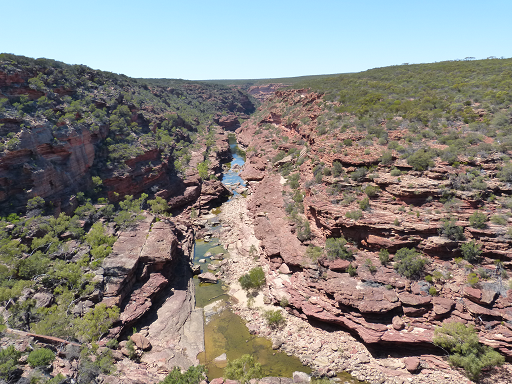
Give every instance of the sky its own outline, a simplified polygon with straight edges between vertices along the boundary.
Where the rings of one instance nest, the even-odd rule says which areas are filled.
[[[94,0],[82,1],[0,0],[1,27],[0,52],[11,53],[35,58],[44,57],[72,64],[83,64],[95,69],[124,74],[131,77],[158,78],[178,78],[194,80],[219,79],[253,79],[358,72],[372,68],[409,63],[426,63],[467,58],[512,57],[511,0],[463,0],[354,1],[334,0],[260,0],[256,1],[236,0],[148,0],[142,1]]]

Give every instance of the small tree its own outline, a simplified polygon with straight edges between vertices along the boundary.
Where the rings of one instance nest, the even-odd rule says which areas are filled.
[[[386,249],[382,248],[379,252],[379,259],[382,265],[387,265],[389,262],[389,251]]]
[[[286,322],[285,318],[283,316],[282,312],[279,310],[270,310],[264,312],[264,317],[267,322],[268,325],[272,328],[277,328],[283,326]]]
[[[412,249],[402,248],[396,252],[395,257],[396,262],[394,266],[398,273],[410,279],[419,277],[424,270],[424,266],[428,263],[427,259],[420,257],[419,253]]]
[[[439,346],[452,354],[449,357],[450,363],[463,368],[468,376],[472,380],[478,380],[481,370],[503,364],[505,358],[490,347],[479,344],[477,332],[471,325],[467,326],[458,322],[444,323],[442,326],[435,329],[433,341],[435,345]]]
[[[326,255],[329,260],[342,259],[348,259],[352,257],[353,253],[345,247],[348,241],[343,237],[337,238],[330,238],[326,239],[325,252]]]
[[[257,290],[261,288],[266,282],[265,278],[265,274],[262,267],[257,267],[252,269],[247,273],[239,278],[239,282],[242,288],[247,291],[252,290]]]
[[[482,252],[481,251],[481,245],[477,243],[473,240],[470,240],[472,241],[466,243],[462,243],[460,246],[464,259],[471,263],[474,263],[478,261]]]
[[[225,369],[224,370],[224,374],[226,378],[239,381],[241,384],[245,384],[254,378],[258,379],[263,377],[263,370],[260,363],[256,362],[254,356],[246,354],[241,357],[232,361],[229,361]]]
[[[174,367],[164,380],[159,382],[159,384],[197,384],[204,380],[204,376],[205,368],[201,365],[189,367],[185,373],[181,373],[181,369],[178,367]]]
[[[429,149],[430,150],[426,150],[422,148],[417,151],[408,157],[407,160],[408,164],[412,166],[416,171],[424,171],[433,166],[434,165],[433,158],[435,157],[435,153]]]
[[[475,211],[469,218],[470,225],[474,228],[482,229],[486,227],[487,217],[484,213],[477,211]]]
[[[17,366],[18,360],[21,356],[21,353],[15,349],[13,345],[11,345],[3,349],[0,349],[0,378],[9,379],[10,375],[16,370]]]
[[[31,351],[27,359],[27,361],[31,367],[35,367],[46,366],[50,363],[55,359],[55,353],[50,350],[46,348],[39,348]]]
[[[107,332],[110,327],[119,315],[119,308],[115,306],[109,309],[104,303],[100,303],[86,313],[84,317],[77,319],[75,324],[78,338],[86,342],[97,341],[103,334]]]
[[[154,200],[149,200],[148,203],[151,207],[152,212],[155,214],[163,214],[167,211],[168,207],[167,201],[161,197],[160,196],[156,196]]]
[[[455,224],[455,220],[456,219],[453,218],[449,219],[445,219],[443,220],[443,224],[439,231],[440,234],[445,236],[452,240],[459,241],[464,240],[464,231],[462,227]]]

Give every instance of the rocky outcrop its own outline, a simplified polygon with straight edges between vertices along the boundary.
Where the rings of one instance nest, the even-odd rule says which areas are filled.
[[[482,343],[493,346],[512,360],[510,339],[512,307],[507,281],[512,261],[511,243],[503,228],[491,223],[479,229],[470,226],[469,217],[474,213],[483,192],[458,188],[460,174],[472,169],[457,169],[441,162],[426,172],[417,172],[394,151],[390,151],[394,168],[379,162],[382,150],[374,141],[372,151],[351,143],[365,138],[357,131],[323,136],[317,133],[320,95],[302,90],[276,91],[255,116],[237,131],[239,140],[245,147],[256,149],[249,154],[241,175],[252,180],[248,205],[256,237],[270,269],[277,272],[284,264],[290,271],[289,283],[276,278],[276,283],[270,282],[270,291],[276,304],[284,296],[288,298],[290,313],[302,318],[333,324],[350,331],[366,343],[418,347],[426,351],[431,350],[434,328],[450,321],[458,321],[476,326]],[[482,252],[478,273],[492,277],[489,283],[481,281],[476,288],[468,287],[467,278],[471,265],[465,261],[454,263],[452,259],[462,256],[460,239],[450,238],[445,234],[449,225],[461,227],[466,241],[475,240],[480,244]],[[404,247],[417,249],[430,261],[419,281],[408,279],[398,274],[394,267],[393,253]],[[323,256],[315,263],[306,251],[307,245],[324,246],[326,238],[342,236],[350,240],[353,257],[346,260],[329,260]],[[280,151],[292,153],[290,163],[298,176],[299,188],[303,195],[303,211],[287,214],[283,208],[297,199],[295,193],[275,171],[286,166],[283,161],[269,161]],[[298,241],[297,236],[298,222],[306,218],[311,228],[311,240]],[[372,167],[372,176],[348,177],[362,166]],[[376,191],[368,200],[368,207],[362,209],[360,203],[368,194],[355,191],[369,187]],[[382,249],[388,250],[391,256],[389,265],[382,265],[377,254]],[[471,159],[483,169],[491,169],[492,159]],[[496,180],[487,184],[493,190],[505,190],[508,184]],[[341,176],[326,172],[318,178],[318,169],[328,168],[331,172],[336,162]],[[389,130],[389,139],[402,140],[402,132]],[[418,371],[417,360],[407,362],[408,369],[412,372]],[[349,138],[350,144],[337,151],[332,149]],[[501,208],[497,203],[489,209],[499,212]],[[422,279],[427,274],[434,277],[427,282]],[[348,276],[349,265],[356,276]],[[268,130],[275,130],[276,136],[268,134]],[[449,217],[458,218],[447,225]]]
[[[275,91],[281,88],[288,86],[287,84],[279,83],[270,83],[268,84],[256,85],[249,87],[248,92],[249,94],[261,102],[265,101],[267,99],[272,96]]]
[[[57,206],[62,202],[63,207],[70,204],[70,198],[78,191],[87,189],[91,187],[90,169],[94,162],[96,154],[94,146],[104,138],[106,134],[105,128],[94,134],[87,129],[62,128],[56,133],[52,131],[50,125],[44,125],[25,129],[18,133],[20,143],[17,149],[6,152],[0,159],[0,207],[6,208],[8,204],[16,209],[25,205],[27,199],[37,196],[54,201]]]
[[[174,278],[173,267],[177,261],[177,238],[170,224],[164,221],[153,222],[154,216],[146,215],[145,219],[133,230],[121,232],[118,239],[114,245],[112,252],[103,262],[105,288],[103,302],[108,306],[116,305],[121,308],[120,325],[110,333],[119,334],[124,328],[129,327],[142,317],[152,306],[154,300],[168,284],[170,279]]]

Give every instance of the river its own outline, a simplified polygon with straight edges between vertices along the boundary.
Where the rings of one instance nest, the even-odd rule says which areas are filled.
[[[201,283],[198,278],[194,276],[196,307],[204,308],[205,327],[204,325],[205,350],[197,356],[201,364],[205,365],[208,371],[207,375],[209,380],[223,376],[223,370],[229,360],[240,358],[244,354],[252,354],[262,366],[266,376],[291,377],[296,370],[310,374],[312,369],[302,364],[299,358],[272,349],[272,342],[265,338],[252,335],[249,331],[243,319],[234,313],[231,309],[231,298],[227,293],[228,288],[221,280],[214,284]],[[210,235],[205,238],[196,240],[194,251],[194,264],[200,264],[202,272],[210,271],[215,273],[222,263],[222,258],[229,257],[229,252],[220,245],[218,237],[222,226],[216,217],[224,207],[222,205],[206,217]],[[245,189],[245,181],[239,177],[239,171],[245,161],[245,155],[237,145],[235,136],[230,134],[230,146],[233,157],[229,168],[224,173],[222,182],[233,191],[233,196],[237,195]],[[350,383],[361,383],[346,373],[341,373],[338,378]]]

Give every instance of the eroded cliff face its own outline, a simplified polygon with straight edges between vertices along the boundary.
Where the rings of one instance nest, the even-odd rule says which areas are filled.
[[[473,228],[469,219],[475,211],[484,212],[486,218],[496,215],[507,216],[506,200],[511,193],[510,184],[496,177],[503,160],[492,154],[460,159],[461,165],[453,167],[439,160],[425,171],[416,171],[393,149],[387,162],[380,161],[387,147],[375,140],[356,145],[366,134],[351,128],[326,135],[321,128],[327,113],[321,95],[302,90],[277,91],[238,132],[238,140],[247,148],[247,161],[241,175],[252,182],[248,205],[261,247],[271,268],[290,275],[286,296],[290,304],[289,311],[299,317],[337,325],[354,333],[365,343],[418,348],[416,353],[431,350],[434,327],[454,321],[475,325],[481,342],[494,348],[512,360],[512,291],[509,284],[512,265],[511,237],[507,232],[508,220],[487,222],[484,228]],[[424,272],[409,279],[398,273],[393,254],[405,247],[416,250],[429,261]],[[329,260],[324,252],[310,253],[314,246],[324,247],[327,238],[349,238],[346,248],[354,253],[352,258]],[[460,177],[477,168],[487,183],[479,189],[459,188]],[[479,262],[472,265],[462,258],[461,243],[475,242],[481,250]],[[389,139],[401,143],[407,133],[407,129],[389,131]],[[480,281],[472,287],[467,280],[472,270],[480,275]],[[381,249],[391,253],[390,263],[382,263],[378,257]],[[449,228],[460,228],[461,236],[454,238]],[[371,168],[357,177],[351,175],[363,167]],[[304,230],[306,219],[311,233]],[[277,294],[274,301],[278,302],[282,299]]]
[[[188,160],[203,158],[193,165],[208,160],[214,173],[220,174],[219,162],[229,156],[228,139],[205,143],[205,138],[212,123],[209,112],[217,117],[217,121],[227,129],[254,110],[254,106],[248,96],[241,91],[190,82],[150,85],[125,77],[92,70],[83,66],[73,66],[18,59],[14,61],[0,62],[0,119],[1,148],[0,157],[0,209],[6,213],[22,212],[28,200],[36,196],[41,197],[59,211],[71,212],[76,206],[75,196],[78,192],[92,190],[114,202],[121,200],[125,195],[156,194],[167,199],[182,196],[188,187],[201,188],[197,175],[184,175]],[[99,177],[100,185],[92,181],[92,176]],[[209,149],[216,144],[215,151]]]

